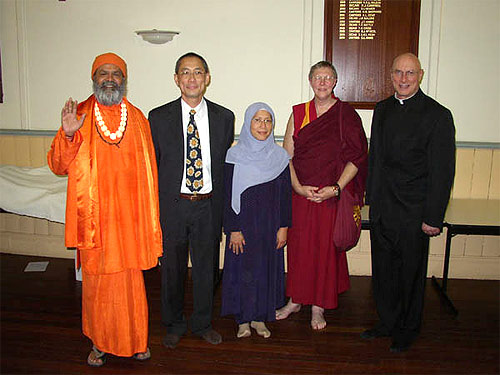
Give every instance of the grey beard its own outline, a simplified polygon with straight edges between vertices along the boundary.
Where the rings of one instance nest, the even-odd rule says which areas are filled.
[[[94,94],[96,98],[99,103],[106,106],[110,106],[115,105],[121,103],[123,97],[125,93],[126,84],[126,80],[124,78],[120,86],[114,82],[106,81],[99,86],[95,80],[93,82],[93,88]],[[114,86],[111,88],[105,86],[110,84],[110,83]]]

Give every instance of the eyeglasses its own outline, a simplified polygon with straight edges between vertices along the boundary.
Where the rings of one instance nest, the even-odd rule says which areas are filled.
[[[253,118],[252,120],[255,124],[262,123],[266,125],[268,124],[272,124],[272,119],[267,119]]]
[[[312,77],[312,79],[315,81],[325,81],[325,83],[330,83],[334,81],[335,79],[335,77],[331,76],[323,76],[317,75]]]
[[[201,77],[206,73],[202,70],[196,70],[192,71],[188,70],[183,70],[179,72],[178,75],[182,77],[189,77],[192,75],[196,78]]]
[[[395,69],[392,73],[398,77],[399,78],[403,78],[401,77],[406,76],[406,78],[411,79],[415,77],[417,75],[418,71],[408,70],[410,71],[403,71]]]

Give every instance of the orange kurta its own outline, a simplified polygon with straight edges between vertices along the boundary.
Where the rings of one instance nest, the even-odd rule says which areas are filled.
[[[154,150],[148,122],[141,112],[124,98],[128,114],[126,131],[118,146],[106,143],[96,130],[94,112],[95,97],[91,97],[78,105],[78,116],[86,115],[84,123],[71,142],[67,140],[61,128],[56,136],[48,155],[48,163],[53,172],[60,175],[68,173],[68,187],[66,213],[66,246],[79,248],[83,275],[82,318],[83,331],[101,351],[123,356],[129,356],[146,350],[148,321],[147,306],[142,270],[154,267],[162,253],[162,243],[158,209],[157,169]],[[118,128],[120,120],[120,105],[108,107],[99,105],[104,122],[113,133]]]

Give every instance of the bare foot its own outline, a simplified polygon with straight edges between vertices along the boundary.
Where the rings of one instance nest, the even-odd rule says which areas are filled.
[[[326,322],[323,315],[324,311],[324,309],[318,306],[314,305],[312,307],[312,314],[311,325],[314,331],[315,330],[321,330],[325,328],[326,326]]]
[[[285,306],[278,310],[276,310],[276,320],[281,320],[285,319],[292,313],[299,312],[301,308],[301,304],[293,303],[291,297],[288,302]]]

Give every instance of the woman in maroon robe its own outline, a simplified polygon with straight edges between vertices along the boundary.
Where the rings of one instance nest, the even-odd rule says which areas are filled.
[[[343,189],[349,191],[362,206],[367,168],[367,142],[360,117],[350,105],[341,101],[332,94],[337,81],[337,73],[332,64],[324,60],[310,67],[309,80],[315,96],[312,101],[294,106],[288,123],[283,146],[292,156],[290,167],[293,191],[292,204],[292,226],[289,231],[287,251],[288,268],[287,283],[287,294],[290,298],[287,304],[276,312],[276,320],[285,319],[293,312],[299,311],[302,305],[312,305],[311,327],[316,330],[325,328],[324,309],[335,309],[338,305],[338,295],[350,288],[346,252],[338,252],[333,243],[333,231],[335,224],[338,197]]]

